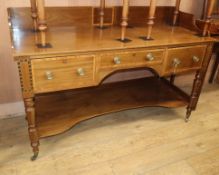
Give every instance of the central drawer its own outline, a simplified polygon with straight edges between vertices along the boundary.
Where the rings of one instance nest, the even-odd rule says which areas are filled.
[[[134,49],[136,50],[118,51],[105,53],[100,55],[99,60],[97,76],[97,80],[100,82],[101,81],[109,75],[114,72],[122,70],[140,68],[151,68],[157,72],[157,73],[161,73],[162,69],[162,65],[164,60],[165,54],[165,49],[156,49],[152,50],[142,49]]]
[[[63,57],[47,58],[34,60],[31,62],[32,66],[33,85],[34,91],[38,93],[55,91],[71,89],[83,87],[91,86],[95,84],[94,69],[95,71],[94,65],[95,67],[95,57],[93,56],[72,56],[68,57]]]
[[[137,67],[150,65],[162,63],[164,55],[164,50],[160,49],[158,50],[142,50],[132,51],[113,53],[109,53],[102,55],[101,54],[100,63],[100,68],[115,68],[113,69],[124,68]]]

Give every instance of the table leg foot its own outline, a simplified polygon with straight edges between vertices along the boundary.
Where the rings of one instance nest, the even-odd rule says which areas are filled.
[[[187,109],[186,117],[185,118],[185,122],[188,123],[191,115],[192,110],[191,109]]]
[[[36,151],[32,157],[31,156],[31,161],[35,161],[37,158],[39,153],[37,152]]]

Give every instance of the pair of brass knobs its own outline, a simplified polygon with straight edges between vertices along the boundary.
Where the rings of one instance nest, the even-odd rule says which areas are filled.
[[[46,76],[47,80],[53,80],[54,78],[54,76],[52,72],[50,71],[46,71]],[[85,72],[83,68],[78,68],[77,70],[77,74],[80,76],[84,76],[85,74]]]
[[[181,60],[177,58],[174,58],[172,62],[173,63],[173,67],[177,67],[181,64]],[[193,56],[192,58],[193,62],[198,63],[200,60],[200,58],[196,56]]]
[[[155,59],[152,53],[148,53],[146,56],[146,59],[149,61],[153,61]],[[117,56],[113,58],[115,59],[113,60],[116,65],[121,64],[121,60],[120,57]]]

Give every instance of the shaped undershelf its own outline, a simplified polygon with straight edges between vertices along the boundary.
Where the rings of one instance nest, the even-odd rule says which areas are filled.
[[[62,92],[50,94],[38,95],[36,98],[37,126],[40,137],[45,137],[55,135],[63,132],[69,129],[76,124],[84,120],[85,120],[108,113],[148,106],[173,107],[180,107],[188,105],[189,100],[189,96],[175,86],[171,84],[163,78],[152,77],[126,81],[107,84],[105,84],[95,87]]]

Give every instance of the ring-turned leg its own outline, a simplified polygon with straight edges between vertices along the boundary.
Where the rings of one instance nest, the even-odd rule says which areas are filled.
[[[191,96],[190,98],[190,102],[187,108],[187,111],[185,121],[188,122],[191,115],[191,112],[196,108],[199,96],[200,96],[201,89],[203,82],[201,81],[203,81],[201,77],[201,72],[199,71],[197,71],[193,85]]]
[[[39,139],[37,130],[36,125],[35,108],[34,102],[34,98],[27,98],[25,99],[24,99],[26,111],[27,119],[28,123],[28,127],[29,137],[31,142],[31,146],[33,150],[34,155],[33,155],[31,159],[32,161],[36,160],[37,157],[39,152]]]
[[[187,108],[187,112],[185,121],[188,122],[192,111],[195,110],[199,99],[204,82],[206,74],[211,58],[212,54],[213,44],[209,44],[206,50],[206,52],[202,65],[201,69],[196,72],[195,80],[194,81],[192,90],[190,98],[190,101]]]

